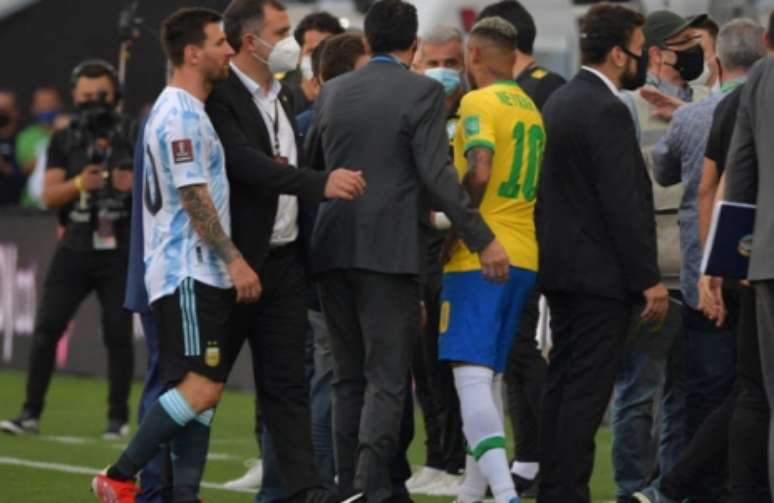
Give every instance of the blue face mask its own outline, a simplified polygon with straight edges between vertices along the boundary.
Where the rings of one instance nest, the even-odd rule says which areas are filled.
[[[53,125],[56,119],[60,112],[57,110],[48,110],[37,114],[36,118],[38,123],[43,124],[50,126]]]
[[[443,67],[439,67],[435,68],[432,68],[425,71],[425,75],[439,82],[443,85],[446,97],[451,95],[459,89],[461,85],[461,77],[459,71]]]

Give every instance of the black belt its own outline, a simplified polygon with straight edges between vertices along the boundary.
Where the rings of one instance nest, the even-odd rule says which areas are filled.
[[[292,242],[284,245],[275,246],[271,246],[269,250],[268,257],[271,259],[281,259],[286,258],[296,253],[298,247],[297,240]]]

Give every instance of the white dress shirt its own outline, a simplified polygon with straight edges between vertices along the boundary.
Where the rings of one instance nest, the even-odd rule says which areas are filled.
[[[614,84],[605,74],[594,68],[589,66],[582,66],[582,69],[590,72],[594,74],[602,80],[615,96],[620,97],[618,88]]]
[[[274,150],[278,139],[279,151],[274,151],[273,155],[285,157],[288,161],[288,169],[294,169],[298,162],[296,141],[294,131],[282,105],[279,100],[281,85],[277,80],[272,80],[271,88],[266,93],[257,83],[231,63],[231,69],[240,79],[246,87],[262,117],[269,135],[270,144]],[[299,210],[297,197],[289,195],[280,195],[270,245],[276,247],[291,243],[297,239],[298,235],[297,219]],[[277,123],[277,134],[275,139],[275,119]]]

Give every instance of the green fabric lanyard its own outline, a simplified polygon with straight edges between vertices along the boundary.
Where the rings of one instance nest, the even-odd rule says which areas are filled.
[[[745,79],[734,79],[736,80],[729,81],[722,84],[720,88],[722,93],[727,93],[732,91],[745,83]]]

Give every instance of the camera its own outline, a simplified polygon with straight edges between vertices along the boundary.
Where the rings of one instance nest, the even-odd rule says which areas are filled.
[[[123,131],[123,122],[121,116],[112,104],[107,101],[106,93],[100,93],[97,99],[78,105],[78,111],[70,125],[74,142],[86,146],[88,154],[88,162],[92,164],[101,164],[105,162],[110,150],[110,145]]]

